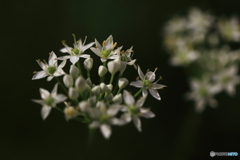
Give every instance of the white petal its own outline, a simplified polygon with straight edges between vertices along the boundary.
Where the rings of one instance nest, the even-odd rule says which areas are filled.
[[[63,68],[64,67],[66,63],[66,58],[65,61],[64,59],[58,67],[59,68]]]
[[[138,81],[131,82],[129,85],[139,88],[142,88],[143,86],[142,82],[138,80]]]
[[[117,118],[112,118],[111,120],[111,124],[120,126],[125,124],[126,123],[122,120]]]
[[[89,123],[89,127],[92,128],[96,128],[100,126],[100,123],[97,121],[93,121],[90,125]]]
[[[135,63],[136,59],[133,60],[127,63],[129,65],[133,65]]]
[[[92,51],[93,52],[100,57],[101,57],[101,54],[99,49],[97,48],[92,48],[94,47],[90,48]]]
[[[167,87],[166,86],[161,84],[157,84],[153,83],[151,88],[154,89],[162,89],[163,87]]]
[[[47,79],[47,81],[51,81],[54,77],[53,76],[49,76]]]
[[[133,105],[135,102],[134,98],[133,97],[128,91],[124,90],[123,95],[124,102],[129,106]]]
[[[149,89],[150,94],[155,98],[158,100],[161,100],[159,93],[154,89]]]
[[[45,103],[45,101],[43,100],[37,100],[33,99],[32,101],[36,103],[38,103],[42,105],[46,104]]]
[[[137,117],[133,117],[133,120],[134,124],[140,133],[142,131],[141,128],[141,122],[139,118]]]
[[[137,108],[138,107],[142,107],[145,101],[147,96],[143,96],[145,97],[141,97],[136,103]]]
[[[49,97],[50,93],[46,90],[42,88],[40,88],[40,94],[42,99],[45,99]]]
[[[41,115],[44,121],[46,119],[49,114],[51,110],[51,107],[47,106],[43,106],[41,111]]]
[[[88,44],[83,47],[82,48],[82,52],[83,52],[89,48],[94,44],[96,43],[92,42]]]
[[[53,76],[57,77],[65,74],[65,72],[60,68],[59,68],[54,72]]]
[[[72,56],[62,56],[57,58],[59,60],[66,60],[70,58]]]
[[[142,81],[143,79],[144,81],[144,75],[142,71],[141,70],[140,66],[138,66],[138,73]]]
[[[156,77],[154,72],[150,71],[146,73],[145,78],[146,79],[151,81],[152,83],[155,79],[155,77]]]
[[[66,100],[68,98],[66,96],[62,94],[59,94],[54,97],[55,101],[56,104],[62,102]]]
[[[99,42],[95,39],[95,43],[97,48],[100,50],[102,50],[102,47]]]
[[[49,61],[48,62],[49,66],[54,66],[55,64],[56,62],[57,64],[57,57],[53,51],[49,54]]]
[[[124,113],[121,117],[120,119],[124,121],[126,123],[130,122],[132,119],[131,115],[128,113]]]
[[[151,118],[155,117],[155,114],[148,109],[141,108],[140,110],[141,114],[142,117],[147,118]]]
[[[51,93],[52,96],[56,96],[57,94],[58,83],[56,83]]]
[[[48,74],[44,71],[38,71],[40,72],[36,72],[32,78],[32,80],[40,79],[46,77]]]
[[[148,94],[147,90],[145,89],[143,89],[142,94],[145,98]]]
[[[85,58],[89,58],[91,56],[87,54],[83,54],[80,56],[78,57]]]
[[[106,124],[102,124],[100,127],[101,131],[103,135],[106,139],[110,139],[109,138],[111,134],[111,127],[110,126]]]
[[[70,59],[71,63],[74,64],[79,60],[79,57],[75,56],[71,56]]]
[[[37,60],[37,62],[42,69],[45,70],[48,66],[46,64],[39,60]]]
[[[115,116],[118,112],[120,108],[120,107],[117,106],[119,105],[113,105],[107,110],[107,114],[110,116]]]
[[[60,52],[64,53],[68,53],[68,50],[66,48],[62,48],[61,50],[60,48]]]

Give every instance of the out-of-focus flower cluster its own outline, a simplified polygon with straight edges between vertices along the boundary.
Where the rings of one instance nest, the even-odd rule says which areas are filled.
[[[160,96],[157,90],[165,87],[165,86],[154,81],[156,78],[155,71],[149,71],[145,74],[141,71],[140,66],[136,64],[136,59],[132,59],[133,52],[132,47],[124,51],[121,46],[116,48],[117,44],[113,42],[113,37],[110,36],[101,44],[97,41],[86,44],[86,37],[84,41],[80,40],[77,41],[74,34],[74,41],[73,47],[68,46],[65,41],[62,42],[64,46],[60,51],[68,55],[57,57],[54,52],[50,52],[48,62],[39,60],[36,61],[42,69],[41,71],[35,71],[32,80],[41,79],[47,77],[47,81],[51,81],[54,77],[57,82],[50,93],[47,89],[40,88],[41,100],[33,100],[33,101],[42,105],[41,115],[43,119],[47,118],[52,108],[57,109],[65,115],[66,120],[74,119],[89,125],[89,128],[99,128],[106,139],[108,139],[112,133],[111,126],[113,125],[122,126],[132,121],[136,127],[138,131],[141,131],[141,117],[148,118],[152,118],[156,115],[147,108],[143,107],[149,92],[152,96],[158,100],[160,100]],[[91,78],[91,71],[95,61],[91,57],[91,55],[85,52],[89,49],[100,58],[101,64],[98,68],[98,73],[96,73],[94,77],[98,74],[99,80],[99,84],[94,84]],[[134,81],[129,84],[129,80],[122,76],[128,65],[134,67],[140,78],[136,81]],[[139,91],[133,95],[124,88],[129,85],[139,88]],[[63,68],[66,66],[68,59],[70,62],[70,69],[67,73]],[[64,93],[58,93],[58,88],[60,84]],[[62,75],[62,80],[58,79]],[[59,60],[62,62],[58,65]],[[111,75],[105,77],[107,74]]]
[[[196,8],[192,8],[189,12],[187,16],[178,16],[171,19],[164,25],[164,40],[167,50],[171,56],[170,63],[174,66],[181,66],[185,68],[190,79],[191,91],[187,94],[186,98],[195,101],[196,110],[201,113],[207,105],[213,107],[217,107],[217,100],[214,99],[215,95],[225,90],[227,94],[231,96],[235,95],[236,85],[240,83],[240,78],[238,74],[238,68],[240,60],[240,50],[233,47],[240,42],[240,20],[235,16],[228,18],[220,18],[213,15],[208,12],[204,12]]]

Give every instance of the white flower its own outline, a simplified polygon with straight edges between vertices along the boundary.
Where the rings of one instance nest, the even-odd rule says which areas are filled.
[[[159,78],[156,82],[152,82],[155,80],[155,72],[157,68],[156,68],[154,72],[150,71],[149,71],[144,75],[140,68],[140,66],[138,66],[138,73],[141,80],[138,80],[130,83],[130,85],[134,86],[138,88],[143,88],[143,92],[142,90],[143,96],[146,96],[147,94],[147,89],[153,97],[159,100],[161,100],[159,93],[155,90],[160,89],[167,86],[161,84],[157,84],[157,83],[160,79]]]
[[[49,55],[48,65],[46,62],[43,62],[39,60],[37,60],[38,65],[44,70],[36,72],[32,79],[32,80],[44,78],[44,77],[49,76],[47,79],[49,81],[51,81],[53,77],[55,77],[60,76],[65,74],[65,73],[62,69],[65,65],[66,64],[66,60],[62,61],[62,62],[58,67],[57,58],[57,57],[54,52],[51,52]]]
[[[79,114],[79,113],[76,108],[65,102],[66,107],[65,107],[63,111],[65,115],[65,119],[68,121],[70,119],[76,118]]]
[[[150,118],[156,117],[155,116],[155,114],[148,109],[142,107],[146,99],[146,96],[142,97],[141,97],[136,103],[134,98],[128,91],[124,90],[123,94],[123,98],[126,105],[124,109],[126,111],[121,117],[122,120],[127,123],[133,120],[134,123],[139,132],[141,132],[141,122],[139,117]]]
[[[117,54],[115,53],[122,49],[121,48],[121,47],[115,50],[117,51],[114,51],[114,47],[115,48],[117,44],[116,41],[113,45],[113,38],[111,34],[107,39],[105,42],[104,40],[101,46],[100,43],[95,39],[96,48],[92,47],[90,48],[96,55],[100,57],[102,62],[104,62],[108,59],[115,59],[119,56],[115,55]]]
[[[78,41],[77,42],[75,36],[73,33],[74,41],[74,45],[73,43],[74,48],[68,47],[64,40],[63,42],[62,42],[65,48],[61,49],[60,51],[64,53],[68,53],[70,55],[68,56],[63,56],[58,58],[59,60],[63,60],[70,59],[71,63],[74,64],[78,61],[80,57],[83,58],[88,58],[91,56],[87,54],[83,54],[85,50],[89,49],[94,43],[95,42],[92,42],[88,44],[85,45],[86,39],[87,38],[86,36],[84,41],[83,43],[81,39]]]
[[[194,79],[190,81],[192,91],[186,95],[186,98],[190,100],[194,100],[195,102],[195,107],[197,112],[201,113],[205,108],[208,104],[212,107],[215,108],[217,105],[217,101],[213,98],[215,94],[219,93],[219,92],[221,88],[217,85],[210,84],[209,77],[206,77],[202,79],[204,80],[196,80]]]
[[[131,48],[125,51],[117,52],[118,55],[121,60],[121,65],[120,74],[124,74],[123,73],[125,70],[127,65],[134,65],[135,69],[137,69],[137,66],[135,64],[136,59],[132,60],[132,54],[133,50],[131,49],[134,47],[131,47]]]
[[[238,72],[238,67],[234,65],[235,66],[232,66],[223,70],[222,70],[217,74],[213,76],[213,78],[217,84],[218,84],[221,89],[221,90],[225,90],[228,94],[232,96],[235,95],[235,86],[240,83],[240,78],[237,74]]]
[[[41,115],[42,115],[43,120],[45,120],[49,114],[51,110],[52,107],[56,107],[56,104],[60,103],[66,100],[68,98],[65,95],[61,94],[57,94],[57,92],[58,82],[54,87],[51,93],[50,94],[47,90],[40,88],[40,93],[42,100],[33,100],[33,101],[42,105]]]
[[[111,125],[123,125],[123,122],[117,118],[115,116],[121,108],[120,105],[112,105],[108,107],[106,105],[104,102],[98,101],[96,105],[96,108],[92,108],[90,112],[91,117],[94,119],[92,123],[88,126],[91,128],[96,128],[100,127],[100,129],[103,135],[106,139],[109,139],[112,132],[111,129]]]

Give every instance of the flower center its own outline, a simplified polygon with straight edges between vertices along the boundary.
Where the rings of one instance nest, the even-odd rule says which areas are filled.
[[[150,88],[152,86],[152,82],[149,80],[144,80],[143,85],[145,88]]]
[[[110,52],[110,50],[103,50],[101,53],[101,57],[103,58],[107,58],[109,56]]]
[[[225,76],[227,77],[223,77],[222,80],[222,82],[225,84],[229,82],[231,79],[232,78]]]
[[[80,53],[78,49],[77,48],[73,48],[72,51],[73,54],[75,55],[79,55]]]
[[[52,97],[50,97],[44,100],[46,105],[51,106],[53,104],[54,100],[54,98]]]
[[[209,95],[209,93],[208,93],[206,88],[200,88],[199,93],[201,97],[208,97]]]
[[[110,118],[109,115],[105,114],[103,114],[102,116],[101,114],[100,121],[104,123],[105,123],[109,122]]]
[[[50,75],[54,74],[55,70],[56,72],[56,67],[50,66],[52,67],[48,67],[47,70]]]
[[[133,115],[135,115],[139,114],[140,111],[139,108],[140,107],[132,106],[129,108],[129,112]]]

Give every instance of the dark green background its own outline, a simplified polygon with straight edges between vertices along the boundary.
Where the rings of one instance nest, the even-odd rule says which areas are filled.
[[[166,1],[148,0],[63,0],[47,0],[16,1],[1,1],[0,5],[1,31],[0,29],[1,49],[1,84],[0,93],[1,97],[0,114],[0,160],[87,160],[91,159],[120,160],[133,160],[137,159],[150,160],[199,160],[210,158],[209,151],[224,152],[240,152],[240,113],[239,86],[235,97],[228,97],[223,93],[217,97],[220,104],[218,109],[207,108],[200,116],[193,111],[193,103],[184,101],[183,96],[188,89],[187,78],[182,69],[169,66],[167,54],[163,47],[162,34],[162,28],[165,22],[174,15],[185,14],[192,5],[205,10],[210,10],[213,14],[227,16],[240,13],[239,0],[197,0],[193,1],[187,0],[170,0]],[[150,96],[145,106],[150,106],[156,115],[154,119],[142,119],[143,132],[139,133],[132,123],[122,127],[113,127],[113,133],[109,141],[103,138],[98,130],[91,148],[87,148],[87,139],[88,133],[87,126],[74,121],[66,122],[63,116],[53,109],[46,121],[42,121],[40,114],[41,106],[30,101],[40,98],[39,87],[52,90],[54,82],[47,83],[46,79],[35,81],[31,81],[33,71],[40,69],[35,59],[48,59],[48,53],[53,51],[60,57],[59,50],[62,46],[61,41],[65,39],[70,46],[72,42],[72,33],[81,38],[88,35],[88,42],[93,41],[96,37],[100,42],[112,34],[119,47],[123,45],[125,49],[134,46],[135,58],[144,71],[158,67],[157,75],[161,75],[163,79],[161,83],[169,86],[159,92],[163,100],[157,101]],[[134,80],[138,73],[132,71],[126,74],[130,81]]]

